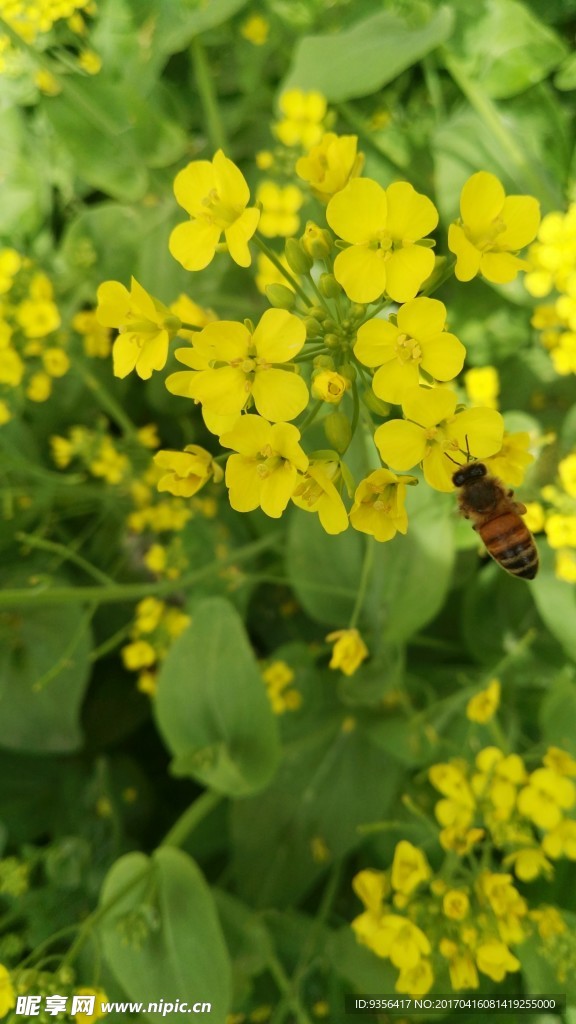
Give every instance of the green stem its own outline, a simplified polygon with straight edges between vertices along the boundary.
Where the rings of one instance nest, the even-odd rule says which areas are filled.
[[[106,574],[79,555],[73,551],[69,550],[65,545],[19,531],[16,535],[16,539],[31,548],[42,550],[58,555],[62,561],[68,561],[75,565],[98,582],[107,585],[113,585],[114,581]]]
[[[207,130],[211,145],[214,150],[222,149],[227,152],[227,140],[219,109],[217,95],[214,86],[214,77],[208,62],[204,46],[198,35],[192,41],[190,45],[194,68],[194,73]]]
[[[315,403],[313,403],[308,414],[298,428],[302,435],[314,421],[324,404],[322,399],[318,399]]]
[[[348,628],[351,629],[355,628],[359,619],[366,596],[374,555],[374,538],[370,536],[366,536],[365,550],[358,590],[354,607]]]
[[[84,367],[79,367],[78,371],[84,383],[92,392],[103,409],[123,432],[128,436],[136,434],[137,429],[116,399],[98,379]]]
[[[78,587],[68,586],[21,589],[5,589],[0,592],[0,608],[13,606],[62,604],[71,603],[78,604],[86,602],[98,604],[132,602],[151,595],[160,597],[188,589],[216,575],[228,566],[246,561],[277,545],[278,541],[277,535],[273,534],[250,543],[221,559],[178,579],[139,583],[113,584],[90,587]]]
[[[355,381],[352,385],[353,411],[351,425],[351,438],[350,443],[352,443],[356,430],[358,422],[360,410],[360,405],[359,390]]]
[[[253,238],[253,240],[262,253],[264,253],[277,269],[285,278],[294,290],[300,297],[308,308],[313,304],[310,298],[298,282],[281,262],[277,255],[264,241],[257,231]]]
[[[161,846],[181,847],[190,834],[199,824],[208,815],[225,799],[224,795],[215,791],[206,790],[183,812],[161,842]]]
[[[342,862],[337,862],[332,869],[316,916],[305,939],[293,978],[293,984],[297,991],[302,980],[309,971],[312,958],[321,937],[322,930],[330,913],[340,885],[342,874]]]
[[[446,119],[446,111],[439,74],[434,56],[430,54],[423,59],[422,64],[426,85],[434,110],[437,123],[441,124]]]
[[[296,1021],[300,1024],[311,1024],[310,1018],[301,1004],[297,995],[293,990],[291,981],[277,957],[270,953],[267,965],[269,970],[273,977],[279,990],[282,994],[283,998],[277,1008],[273,1018],[271,1024],[278,1024],[286,1017],[285,1008],[289,1008],[293,1011]]]
[[[466,74],[460,61],[444,50],[443,55],[443,62],[454,81],[480,118],[515,166],[519,176],[519,183],[524,188],[535,191],[553,207],[558,206],[558,197],[548,184],[537,172],[534,163],[512,137],[509,129],[505,124],[496,106],[478,84]]]
[[[119,644],[125,639],[128,639],[133,623],[129,622],[116,632],[100,645],[92,650],[89,656],[89,661],[94,662],[105,656],[116,649]]]

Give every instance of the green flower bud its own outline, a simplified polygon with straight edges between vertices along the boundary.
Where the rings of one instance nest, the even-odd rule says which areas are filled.
[[[338,330],[338,325],[335,320],[329,317],[325,317],[323,321],[324,331],[331,333],[336,333]]]
[[[353,303],[350,308],[350,316],[356,320],[363,319],[365,315],[366,310],[366,306],[358,303]]]
[[[333,274],[324,273],[319,277],[318,286],[322,295],[328,298],[335,298],[342,294],[342,289],[336,280]]]
[[[334,370],[334,363],[333,359],[329,356],[325,355],[318,355],[313,360],[313,367],[317,369],[323,369]]]
[[[328,315],[326,310],[323,306],[317,305],[319,306],[310,306],[307,311],[307,314],[312,317],[313,317],[321,323],[325,323],[324,322]]]
[[[285,245],[285,252],[286,260],[291,270],[299,276],[307,275],[312,267],[313,261],[311,257],[303,248],[299,240],[292,238],[287,238]]]
[[[328,348],[338,348],[341,343],[341,339],[339,335],[332,333],[325,334],[324,341]]]
[[[364,391],[362,395],[362,400],[368,409],[373,412],[382,417],[387,417],[390,412],[390,406],[377,397],[371,388]]]
[[[296,297],[294,292],[286,286],[281,284],[272,284],[265,287],[265,293],[270,303],[273,307],[288,310],[292,309],[294,305]]]
[[[352,435],[351,423],[347,415],[340,411],[335,411],[326,416],[322,421],[327,439],[332,446],[339,454],[343,454],[349,446]]]
[[[322,325],[318,321],[316,318],[309,316],[302,319],[306,328],[306,334],[309,339],[321,337],[323,333]]]
[[[345,363],[338,367],[338,372],[348,380],[352,383],[356,380],[357,375],[357,371],[354,365],[349,363]]]
[[[331,233],[326,229],[321,228],[313,222],[309,220],[301,240],[302,248],[314,259],[324,259],[328,257],[332,249],[333,241]]]

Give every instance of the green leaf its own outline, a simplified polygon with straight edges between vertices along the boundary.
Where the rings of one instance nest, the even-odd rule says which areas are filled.
[[[493,665],[516,645],[538,621],[534,607],[532,583],[512,576],[496,564],[492,562],[482,568],[466,586],[462,603],[462,627],[464,642],[473,656],[482,664]]]
[[[265,786],[275,771],[279,757],[279,744],[276,720],[271,710],[259,668],[238,614],[228,602],[219,598],[209,598],[193,606],[191,626],[174,644],[161,670],[155,707],[158,726],[174,758],[172,769],[176,775],[193,777],[220,792],[235,796],[244,796]]]
[[[552,634],[561,644],[566,654],[571,660],[576,661],[576,631],[574,627],[576,620],[576,589],[568,583],[557,578],[554,570],[555,554],[546,544],[540,544],[540,571],[531,585],[532,594],[541,617]]]
[[[90,672],[89,655],[92,646],[89,618],[81,606],[54,606],[0,614],[0,745],[8,749],[38,753],[74,751],[81,746],[80,709]]]
[[[537,18],[526,5],[515,0],[488,0],[483,4],[476,3],[473,10],[467,2],[456,4],[459,9],[456,30],[448,46],[463,62],[468,74],[480,83],[483,91],[493,98],[504,98],[517,95],[542,80],[559,65],[566,55],[566,46],[557,34]]]
[[[576,685],[573,668],[569,667],[559,674],[544,698],[540,710],[540,722],[543,740],[547,743],[567,749],[574,755],[576,754],[576,739],[574,735],[573,723],[576,719]]]
[[[386,815],[396,796],[402,772],[386,752],[373,745],[364,729],[353,717],[332,716],[314,731],[289,744],[276,779],[263,793],[233,805],[232,820],[236,876],[241,896],[257,906],[286,906],[301,899],[329,864],[360,844],[359,825]]]
[[[162,4],[154,0],[132,0],[134,8],[140,22],[148,22],[147,28],[152,34],[152,45],[155,53],[170,54],[184,50],[194,37],[227,21],[246,5],[247,0],[209,0],[203,3],[196,0],[162,0]]]
[[[100,908],[111,905],[97,926],[109,967],[130,999],[145,1002],[208,1002],[212,1003],[211,1016],[217,1024],[224,1024],[230,996],[230,965],[211,892],[195,862],[181,850],[160,847],[150,858],[141,853],[130,853],[116,861],[105,879],[100,898]],[[166,1019],[160,1011],[147,1013],[147,1019],[158,1022]]]
[[[400,644],[433,618],[443,603],[451,577],[454,553],[452,504],[425,486],[408,490],[409,527],[406,537],[399,534],[390,542],[375,544],[374,563],[362,619],[373,628],[384,641]],[[287,566],[292,585],[307,612],[321,623],[341,626],[350,620],[356,597],[367,538],[351,529],[335,537],[326,534],[316,518],[302,512],[295,515],[289,528]]]
[[[568,91],[572,90],[576,88],[576,53],[572,53],[566,59],[557,72],[554,78],[554,84],[558,89]]]
[[[318,90],[332,103],[372,94],[395,78],[445,41],[451,33],[453,22],[452,12],[448,6],[441,6],[424,25],[412,26],[391,11],[382,11],[359,22],[350,29],[325,34],[304,37],[295,47],[292,67],[282,86],[282,91],[297,88],[304,90]]]

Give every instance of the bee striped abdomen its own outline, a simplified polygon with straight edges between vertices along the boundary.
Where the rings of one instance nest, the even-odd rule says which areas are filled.
[[[516,576],[526,579],[534,579],[538,569],[538,552],[532,535],[520,516],[512,512],[506,512],[479,525],[478,531],[490,555],[507,571]]]

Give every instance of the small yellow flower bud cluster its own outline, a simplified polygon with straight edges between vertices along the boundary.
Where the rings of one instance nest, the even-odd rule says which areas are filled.
[[[143,692],[152,697],[156,691],[156,681],[158,668],[167,654],[171,644],[187,627],[191,621],[190,616],[177,607],[168,605],[163,601],[152,597],[148,597],[139,602],[136,607],[134,621],[130,630],[130,642],[121,649],[123,663],[128,670],[139,672],[137,687]]]
[[[273,712],[277,715],[281,715],[288,711],[297,711],[302,705],[302,693],[292,685],[296,676],[293,670],[285,661],[278,660],[271,663],[263,669],[262,675]]]
[[[52,285],[48,277],[14,249],[0,249],[0,426],[11,418],[16,410],[24,406],[26,400],[37,403],[44,403],[52,395],[54,381],[67,373],[70,367],[70,360],[66,350],[66,338],[60,329],[61,319],[54,297]]]
[[[69,48],[75,43],[78,70],[86,74],[96,74],[100,70],[102,62],[98,54],[84,45],[87,28],[85,17],[93,15],[95,8],[93,0],[28,0],[24,3],[19,0],[2,0],[2,18],[13,32],[17,33],[28,47],[38,48],[43,54],[46,49],[46,40],[50,38],[50,43],[58,44],[59,31],[62,27],[61,41]],[[7,34],[0,32],[0,73],[12,76],[30,74],[29,63]],[[40,91],[48,96],[58,95],[61,87],[56,77],[48,70],[40,69],[33,74],[33,80]]]
[[[540,340],[548,351],[556,372],[563,376],[576,373],[576,203],[572,203],[565,214],[558,211],[548,214],[543,218],[536,242],[529,248],[528,259],[529,268],[525,278],[525,286],[532,296],[540,299],[548,296],[548,302],[535,308],[532,324],[540,333]]]

